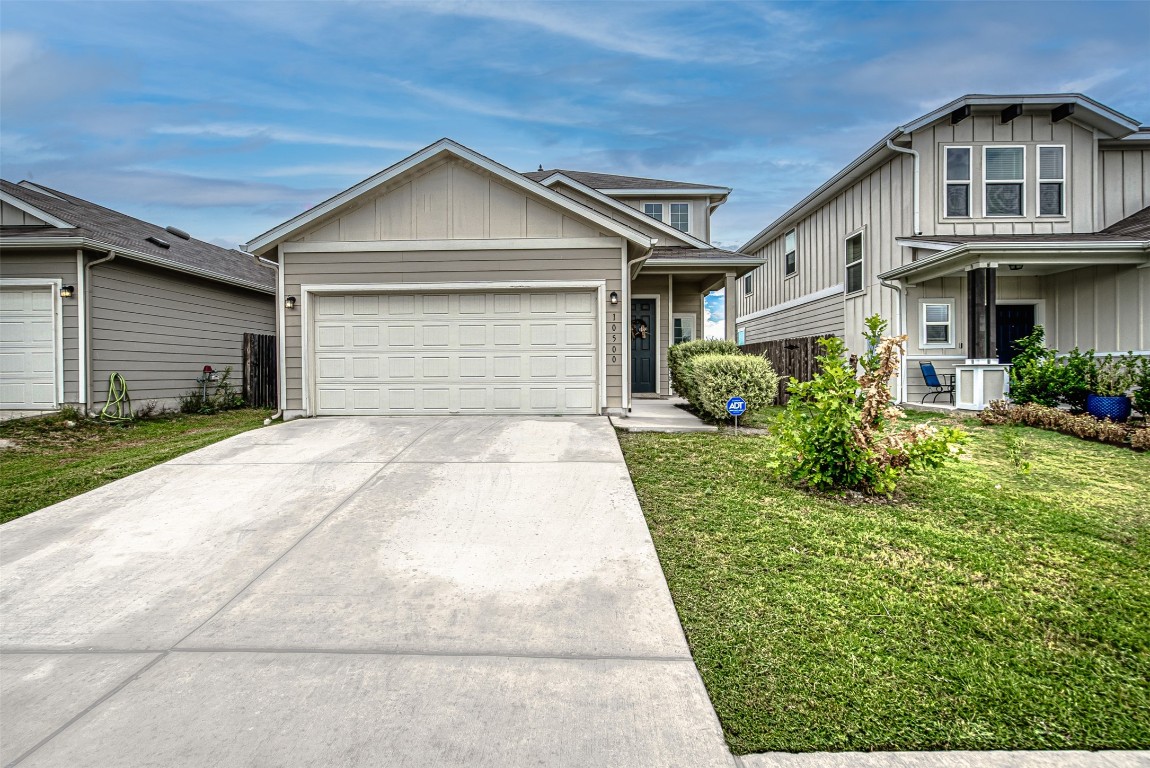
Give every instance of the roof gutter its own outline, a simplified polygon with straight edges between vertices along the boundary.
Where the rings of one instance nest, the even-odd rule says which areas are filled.
[[[892,138],[888,138],[885,144],[888,148],[897,152],[911,155],[913,159],[913,221],[914,235],[922,235],[920,208],[921,204],[920,187],[920,153],[912,148],[906,148],[895,145]]]

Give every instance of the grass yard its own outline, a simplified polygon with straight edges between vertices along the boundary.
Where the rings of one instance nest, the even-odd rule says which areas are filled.
[[[773,444],[770,435],[620,433],[619,437],[685,631],[730,745],[737,754],[767,751],[1150,748],[1150,455],[1024,427],[984,427],[968,419],[968,457],[932,475],[908,478],[894,503],[812,497],[769,479],[767,464]]]
[[[81,419],[74,427],[66,427],[64,416],[56,415],[0,423],[0,440],[10,441],[14,446],[0,449],[0,524],[236,434],[259,427],[270,412],[261,410],[236,410],[213,415],[172,415],[120,424]]]

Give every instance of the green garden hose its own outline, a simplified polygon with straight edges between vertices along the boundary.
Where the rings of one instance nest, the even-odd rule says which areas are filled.
[[[106,403],[100,413],[100,417],[106,419],[114,421],[129,421],[133,419],[130,397],[125,379],[120,373],[116,372],[110,375],[108,393]]]

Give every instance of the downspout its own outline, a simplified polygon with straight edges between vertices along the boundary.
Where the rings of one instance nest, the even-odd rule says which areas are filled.
[[[898,298],[898,326],[897,335],[907,335],[905,303],[906,305],[906,288],[901,282],[896,284],[880,279],[880,284],[884,287],[894,290]],[[900,357],[899,368],[898,403],[905,403],[907,398],[907,378],[906,355],[904,354]]]
[[[282,295],[282,275],[279,263],[254,254],[250,254],[256,262],[274,269],[277,273],[276,312],[277,337],[276,342],[277,350],[277,411],[268,418],[265,424],[269,424],[277,419],[282,418],[286,399],[286,383],[285,366],[282,362],[280,352],[285,341],[284,320],[282,313],[284,297]]]
[[[81,347],[79,357],[79,398],[83,406],[84,415],[87,415],[91,406],[90,400],[89,375],[90,345],[89,330],[87,320],[88,309],[87,290],[90,283],[90,272],[92,267],[112,261],[116,255],[114,251],[109,250],[106,256],[83,265],[84,258],[82,248],[78,252],[78,259],[81,265],[78,271],[78,291],[80,300],[77,308],[79,313],[78,324],[78,331],[79,343]]]
[[[905,154],[910,154],[913,158],[913,221],[914,235],[921,235],[920,192],[920,156],[917,150],[900,147],[894,144],[892,139],[888,139],[886,144],[889,149]]]

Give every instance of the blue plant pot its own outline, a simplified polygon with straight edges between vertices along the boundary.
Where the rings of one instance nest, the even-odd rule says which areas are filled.
[[[1131,411],[1131,399],[1126,396],[1103,396],[1088,394],[1086,404],[1087,412],[1098,419],[1109,419],[1116,422],[1124,422],[1129,418]]]

